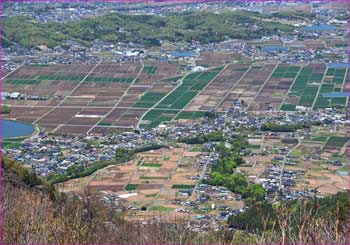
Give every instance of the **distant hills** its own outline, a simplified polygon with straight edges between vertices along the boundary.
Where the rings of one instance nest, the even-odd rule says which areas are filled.
[[[253,39],[275,34],[279,31],[284,32],[290,32],[294,30],[293,26],[276,22],[268,21],[265,15],[244,11],[222,12],[218,13],[201,11],[202,12],[186,12],[170,14],[162,17],[150,15],[128,15],[116,13],[64,23],[52,22],[43,23],[31,18],[23,16],[9,17],[3,19],[3,46],[7,47],[14,44],[18,44],[28,48],[41,45],[45,45],[51,48],[63,44],[69,40],[75,41],[85,46],[90,46],[93,41],[100,40],[113,43],[122,42],[126,43],[131,42],[141,44],[147,46],[159,46],[161,41],[178,42],[190,42],[194,40],[198,41],[203,44],[223,41],[227,39]]]

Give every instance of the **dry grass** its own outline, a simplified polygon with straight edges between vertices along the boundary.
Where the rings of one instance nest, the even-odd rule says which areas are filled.
[[[279,244],[349,244],[349,226],[339,221],[347,218],[339,217],[339,213],[316,219],[317,206],[307,211],[300,211],[300,213],[290,212],[287,207],[282,205],[277,209],[278,215],[273,224],[274,229],[257,234],[249,234],[243,231],[229,232],[225,230],[219,232],[209,231],[202,233],[191,232],[180,220],[174,224],[158,223],[145,226],[136,222],[128,222],[122,216],[117,216],[113,209],[106,207],[86,194],[85,197],[79,198],[72,196],[56,197],[55,201],[51,200],[45,191],[26,187],[22,185],[15,185],[7,181],[6,173],[3,185],[3,244],[107,244],[206,244],[210,243],[221,244],[234,244],[245,243],[268,244],[272,243]],[[291,223],[296,224],[293,229]]]

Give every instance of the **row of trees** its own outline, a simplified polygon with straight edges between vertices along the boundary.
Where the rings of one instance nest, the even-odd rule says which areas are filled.
[[[298,130],[299,129],[308,128],[312,125],[306,124],[283,124],[283,125],[271,122],[272,123],[266,123],[261,126],[261,131],[281,132],[294,132]]]
[[[223,134],[219,131],[215,132],[214,132],[197,136],[198,137],[188,138],[181,138],[177,141],[182,142],[188,144],[202,144],[210,142],[213,142],[224,141],[224,137]]]
[[[88,176],[101,169],[114,164],[119,164],[127,162],[133,159],[138,152],[142,152],[152,150],[161,149],[162,145],[153,144],[155,145],[150,145],[133,150],[129,150],[122,148],[117,149],[114,160],[108,161],[98,161],[94,163],[89,167],[85,167],[81,165],[74,165],[68,168],[65,173],[61,174],[52,174],[47,177],[47,181],[54,184],[66,181],[70,179],[80,178]]]

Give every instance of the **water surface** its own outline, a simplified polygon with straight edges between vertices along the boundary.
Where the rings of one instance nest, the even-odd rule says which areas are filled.
[[[336,26],[332,25],[322,24],[323,25],[319,25],[307,26],[302,29],[305,31],[331,31],[336,30]]]
[[[31,135],[34,131],[35,129],[33,125],[16,121],[10,120],[0,119],[1,120],[0,122],[1,128],[2,138],[11,138],[16,137],[27,136]]]

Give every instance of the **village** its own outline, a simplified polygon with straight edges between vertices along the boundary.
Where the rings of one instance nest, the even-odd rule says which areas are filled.
[[[129,221],[144,225],[159,223],[170,226],[181,222],[192,231],[201,232],[227,230],[229,218],[242,214],[255,203],[262,202],[273,205],[314,198],[320,199],[349,190],[350,148],[349,127],[350,67],[348,59],[348,12],[336,3],[331,9],[327,3],[237,2],[207,2],[201,3],[171,3],[154,2],[151,7],[141,3],[96,3],[56,3],[49,8],[45,3],[33,6],[8,3],[4,13],[5,17],[32,18],[41,23],[63,24],[86,20],[94,16],[114,15],[125,14],[144,20],[156,16],[161,18],[176,15],[177,11],[218,15],[231,11],[249,19],[240,26],[250,33],[259,33],[271,27],[270,23],[288,31],[283,32],[276,27],[271,35],[261,35],[257,38],[223,38],[207,43],[191,38],[189,42],[155,39],[132,41],[136,33],[123,27],[116,27],[114,32],[129,41],[111,41],[93,38],[85,42],[74,38],[60,42],[56,45],[22,45],[5,40],[7,44],[3,49],[2,118],[9,122],[22,122],[34,130],[25,136],[4,138],[2,153],[20,163],[67,195],[94,197]],[[159,26],[166,25],[159,19]]]
[[[90,176],[69,180],[58,185],[63,191],[81,193],[86,189],[97,195],[108,205],[115,205],[117,210],[128,212],[130,220],[142,220],[146,224],[165,215],[166,219],[179,218],[189,219],[192,229],[204,231],[212,227],[219,230],[231,215],[238,214],[246,209],[241,195],[233,193],[225,187],[211,186],[202,181],[210,179],[211,167],[216,165],[219,158],[215,141],[194,145],[182,143],[180,139],[190,139],[216,132],[222,132],[226,140],[241,135],[247,135],[247,146],[241,153],[244,157],[246,163],[235,170],[245,175],[250,183],[262,184],[267,193],[266,200],[273,203],[284,200],[300,199],[317,195],[318,198],[346,189],[348,181],[346,154],[349,150],[349,137],[341,136],[347,122],[344,115],[334,121],[335,111],[321,111],[309,113],[280,113],[273,116],[254,116],[233,109],[229,113],[220,115],[213,119],[205,120],[180,120],[150,130],[102,135],[95,134],[79,135],[48,134],[43,131],[27,140],[18,148],[5,150],[7,155],[30,166],[40,176],[46,177],[52,174],[63,174],[72,166],[92,167],[95,162],[109,162],[113,163]],[[286,133],[261,131],[262,125],[273,122],[282,125],[315,125],[306,130]],[[135,159],[130,162],[114,165],[113,161],[118,150],[150,149],[155,146],[154,150],[138,153]],[[324,135],[318,135],[321,131],[333,133]],[[169,165],[168,175],[162,169]],[[116,171],[118,180],[110,175]],[[187,170],[181,172],[181,166]],[[183,161],[190,162],[183,166]],[[155,216],[149,213],[160,213]],[[247,128],[248,124],[252,129]]]
[[[222,51],[236,53],[253,60],[272,60],[287,63],[296,63],[314,61],[332,63],[340,63],[346,61],[346,41],[342,38],[347,35],[347,21],[342,17],[347,14],[342,8],[328,9],[326,4],[313,8],[311,4],[298,4],[298,11],[312,12],[313,18],[303,22],[292,20],[284,20],[295,27],[294,32],[289,35],[279,33],[271,36],[265,36],[258,40],[226,40],[220,43],[203,44],[195,40],[188,44],[180,44],[170,43],[159,40],[161,47],[155,48],[149,48],[141,44],[130,42],[111,42],[100,40],[94,40],[88,47],[73,40],[68,40],[55,47],[50,48],[44,45],[39,45],[34,48],[29,48],[16,44],[4,48],[3,61],[2,66],[4,70],[11,71],[21,66],[31,64],[60,64],[83,63],[95,63],[103,61],[122,62],[142,59],[163,60],[190,60],[194,58],[189,54],[179,57],[172,56],[171,52],[179,50],[198,53],[208,51]],[[5,17],[21,15],[34,17],[43,22],[54,21],[60,22],[75,21],[87,16],[100,15],[117,12],[133,14],[162,15],[178,11],[220,11],[229,9],[233,11],[241,10],[265,14],[276,14],[282,10],[287,12],[296,9],[295,3],[243,3],[237,2],[218,3],[214,2],[210,3],[196,3],[160,4],[154,3],[152,8],[154,12],[150,12],[150,7],[142,4],[116,4],[100,3],[93,8],[88,4],[62,5],[59,11],[53,6],[47,10],[45,4],[36,6],[29,15],[28,6],[10,5],[6,8]],[[127,33],[126,29],[120,28],[117,32]],[[248,26],[253,30],[257,26]],[[54,8],[56,11],[47,11]]]

